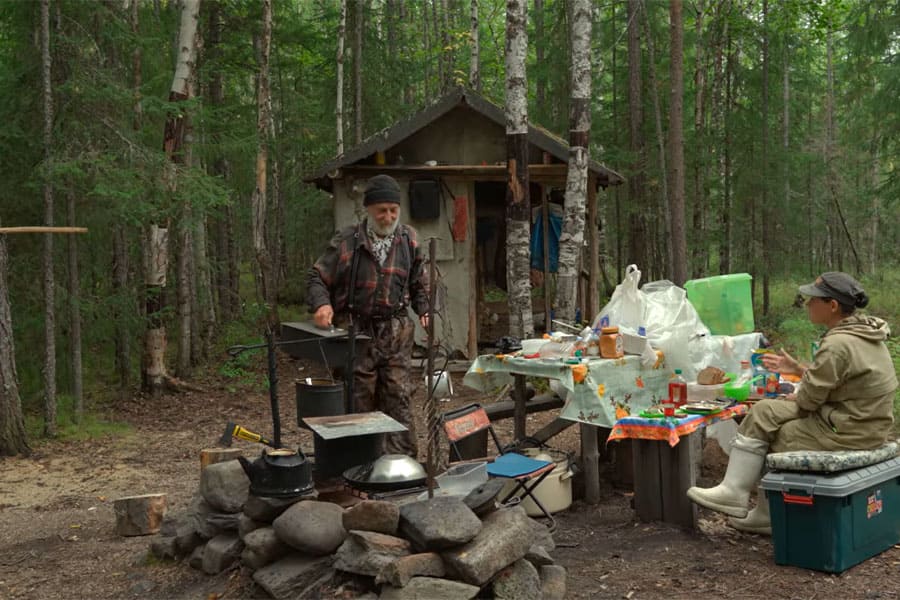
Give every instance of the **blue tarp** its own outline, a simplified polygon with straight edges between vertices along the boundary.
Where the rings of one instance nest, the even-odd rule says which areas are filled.
[[[562,229],[562,216],[551,212],[549,216],[549,271],[555,273],[558,269],[559,243]],[[531,235],[531,268],[537,270],[543,270],[543,233],[542,216],[541,212],[537,212]]]

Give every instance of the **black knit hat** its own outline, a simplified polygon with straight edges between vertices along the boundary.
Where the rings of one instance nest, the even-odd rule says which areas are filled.
[[[400,187],[396,180],[390,176],[381,174],[373,177],[368,180],[366,184],[364,196],[364,206],[381,203],[400,203]]]

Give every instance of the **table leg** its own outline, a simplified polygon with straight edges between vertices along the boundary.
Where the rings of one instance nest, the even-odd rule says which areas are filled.
[[[695,484],[694,458],[697,453],[697,441],[702,432],[696,432],[682,438],[678,445],[670,447],[666,441],[633,440],[634,490],[635,511],[639,520],[646,521],[661,521],[678,525],[690,529],[695,528],[697,516],[697,507],[686,496],[687,489]]]
[[[584,423],[580,423],[580,433],[582,452],[583,467],[585,474],[585,500],[587,504],[595,505],[599,503],[600,497],[599,474],[599,456],[597,430],[594,426]]]
[[[516,442],[522,441],[526,436],[526,378],[524,375],[514,374],[514,388],[513,392],[514,398],[514,436]]]

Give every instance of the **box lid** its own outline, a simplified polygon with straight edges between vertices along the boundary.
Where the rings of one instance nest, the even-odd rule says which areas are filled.
[[[766,474],[761,481],[760,486],[763,490],[786,491],[800,491],[812,495],[835,497],[843,497],[893,478],[900,477],[900,456],[879,463],[858,469],[828,474],[781,471],[772,471]]]

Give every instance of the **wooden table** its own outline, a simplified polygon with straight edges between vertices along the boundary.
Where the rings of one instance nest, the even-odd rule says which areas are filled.
[[[623,441],[632,443],[632,462],[634,473],[634,506],[638,519],[642,521],[660,521],[674,524],[689,529],[696,528],[697,506],[686,497],[687,489],[695,485],[701,454],[703,429],[713,423],[737,418],[747,413],[749,406],[745,404],[737,404],[716,414],[708,415],[695,415],[679,419],[646,419],[638,417],[629,417],[618,420],[607,442]]]

